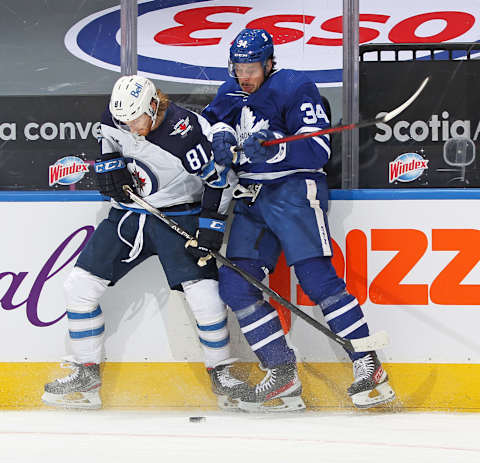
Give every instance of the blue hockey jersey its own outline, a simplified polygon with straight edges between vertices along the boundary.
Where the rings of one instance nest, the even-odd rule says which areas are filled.
[[[317,131],[330,126],[321,97],[314,83],[299,71],[285,69],[276,71],[270,75],[257,91],[251,94],[242,91],[235,78],[230,78],[220,87],[215,98],[204,110],[202,114],[212,125],[222,122],[227,124],[235,130],[239,146],[253,133],[263,129],[268,129],[284,136]],[[323,168],[330,156],[330,137],[328,134],[288,143],[281,155],[267,161],[252,163],[245,155],[241,155],[239,163],[235,169],[241,183],[246,184],[255,182],[266,183],[281,181],[286,177],[292,175],[315,178],[325,175]]]

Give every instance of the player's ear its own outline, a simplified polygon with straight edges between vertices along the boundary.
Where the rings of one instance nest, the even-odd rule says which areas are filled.
[[[267,75],[271,72],[273,65],[273,60],[270,58],[269,58],[266,63],[265,66],[266,75]]]

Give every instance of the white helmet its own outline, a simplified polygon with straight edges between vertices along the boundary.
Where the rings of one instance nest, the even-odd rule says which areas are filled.
[[[125,76],[118,79],[114,85],[111,96],[109,108],[111,113],[114,118],[123,123],[133,121],[145,113],[151,117],[154,125],[158,108],[158,99],[155,86],[150,80],[144,77],[135,75]],[[151,106],[152,98],[157,101],[157,107],[155,111]]]

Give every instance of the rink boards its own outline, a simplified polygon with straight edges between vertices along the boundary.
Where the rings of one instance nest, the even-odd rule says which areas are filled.
[[[480,197],[476,190],[434,190],[370,191],[361,190],[354,192],[332,191],[329,218],[335,253],[334,260],[337,273],[345,277],[349,288],[362,304],[372,332],[387,330],[391,344],[380,353],[398,397],[395,407],[410,409],[480,410],[480,344],[478,337],[480,294],[480,233],[478,229]],[[41,406],[39,399],[45,382],[70,370],[60,370],[58,360],[67,352],[68,344],[62,284],[82,247],[110,206],[92,192],[67,192],[63,195],[42,193],[0,193],[2,228],[0,283],[0,358],[2,377],[0,388],[0,408]],[[108,291],[101,302],[106,322],[106,334],[103,399],[107,407],[215,408],[215,400],[210,390],[191,316],[180,293],[170,292],[157,260],[152,257]],[[313,408],[347,408],[351,406],[345,390],[352,380],[351,365],[342,349],[293,315],[288,340],[297,350],[306,401]],[[301,291],[293,274],[282,261],[270,284],[276,290],[322,322],[321,317]],[[243,362],[238,373],[259,380],[261,374],[239,331],[236,321],[231,316],[229,321],[235,350]],[[284,318],[285,328],[289,329],[288,316]]]

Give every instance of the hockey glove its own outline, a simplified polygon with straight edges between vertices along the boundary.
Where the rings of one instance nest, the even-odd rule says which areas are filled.
[[[130,199],[123,190],[123,185],[128,185],[133,189],[135,188],[133,179],[127,167],[124,157],[118,152],[103,154],[95,163],[95,170],[99,192],[103,195],[111,197],[116,201],[127,203],[132,201]]]
[[[220,131],[213,134],[212,143],[212,148],[214,155],[215,161],[217,164],[229,167],[236,162],[233,161],[234,154],[231,149],[236,146],[237,142],[236,138],[231,132],[227,131]]]
[[[189,253],[198,259],[197,264],[201,267],[207,264],[207,261],[212,257],[209,251],[218,251],[222,245],[225,228],[225,221],[228,216],[221,214],[208,211],[202,211],[199,217],[199,226],[196,235],[196,239],[189,240],[185,245],[185,247]]]
[[[285,143],[269,146],[265,146],[261,144],[264,141],[279,138],[284,135],[265,129],[263,129],[250,135],[245,141],[243,145],[243,150],[247,158],[253,163],[275,162],[279,162],[285,157],[286,147]]]

